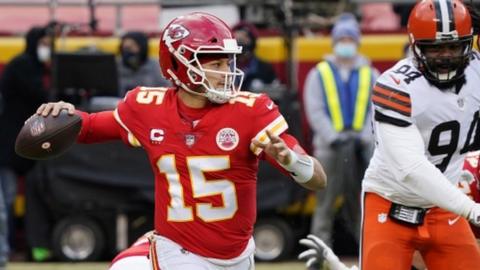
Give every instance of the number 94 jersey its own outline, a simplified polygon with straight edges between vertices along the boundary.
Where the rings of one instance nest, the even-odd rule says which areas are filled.
[[[414,65],[411,58],[403,59],[379,77],[374,88],[372,98],[375,122],[384,122],[402,127],[414,125],[418,128],[425,144],[425,154],[430,162],[436,166],[455,186],[459,180],[465,154],[469,151],[479,147],[478,136],[480,100],[480,62],[476,52],[465,72],[466,82],[457,94],[453,89],[443,91],[430,84]],[[423,207],[432,207],[429,202],[413,193],[396,178],[389,167],[381,148],[376,147],[375,151],[366,173],[363,185],[365,190],[378,193],[392,201],[409,205]],[[375,137],[377,145],[379,140]]]
[[[139,87],[129,92],[123,102],[118,105],[115,115],[117,122],[127,131],[122,140],[133,146],[141,146],[145,149],[155,175],[155,232],[174,241],[187,250],[201,256],[222,259],[230,259],[239,256],[246,248],[252,235],[256,214],[256,176],[258,168],[258,157],[262,151],[251,143],[253,137],[263,142],[268,142],[267,129],[278,135],[286,131],[288,127],[285,120],[274,103],[265,95],[242,92],[228,103],[221,105],[213,105],[197,124],[183,120],[179,113],[177,91],[172,88],[147,88]]]

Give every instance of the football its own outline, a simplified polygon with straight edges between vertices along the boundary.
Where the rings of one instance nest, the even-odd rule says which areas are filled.
[[[64,153],[76,140],[81,128],[82,120],[80,116],[76,114],[70,116],[66,110],[62,110],[56,118],[50,115],[46,117],[38,115],[34,115],[27,120],[17,136],[15,146],[15,150],[18,155],[29,159],[42,160],[54,158]]]

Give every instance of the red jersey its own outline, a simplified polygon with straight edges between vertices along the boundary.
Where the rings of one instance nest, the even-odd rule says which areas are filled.
[[[470,172],[473,177],[470,176],[470,180],[467,174],[459,183],[462,190],[476,202],[480,204],[480,168],[479,164],[480,158],[480,154],[479,150],[474,152],[468,153],[465,159],[464,166],[464,171]],[[475,237],[480,239],[480,228],[475,226],[471,225],[471,227],[475,235]]]
[[[139,87],[129,92],[114,112],[115,118],[124,129],[122,140],[133,146],[142,146],[146,151],[155,174],[155,232],[176,242],[187,250],[202,256],[223,259],[231,259],[241,254],[252,235],[256,216],[256,185],[259,156],[263,150],[253,146],[251,141],[255,138],[262,142],[268,141],[267,129],[279,136],[287,130],[288,125],[269,96],[243,92],[226,104],[213,106],[201,119],[198,123],[186,121],[179,114],[177,92],[172,88],[149,88]]]

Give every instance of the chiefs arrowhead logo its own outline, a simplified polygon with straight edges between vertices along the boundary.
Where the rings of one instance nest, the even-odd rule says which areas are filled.
[[[164,33],[163,38],[167,43],[171,43],[182,39],[188,36],[190,33],[184,26],[177,24],[173,24],[168,27]]]

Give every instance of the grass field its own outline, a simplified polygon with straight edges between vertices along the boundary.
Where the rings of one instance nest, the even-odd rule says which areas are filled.
[[[16,262],[8,264],[8,270],[108,270],[109,262],[97,263],[20,263]],[[303,262],[294,261],[292,262],[266,263],[256,263],[256,270],[304,270],[306,269]],[[355,259],[349,258],[345,260],[347,265],[350,266]]]
[[[10,263],[8,266],[8,270],[107,270],[109,263],[78,263],[74,264],[62,263]],[[256,263],[256,270],[305,270],[304,264],[300,262],[284,262],[280,263]]]

